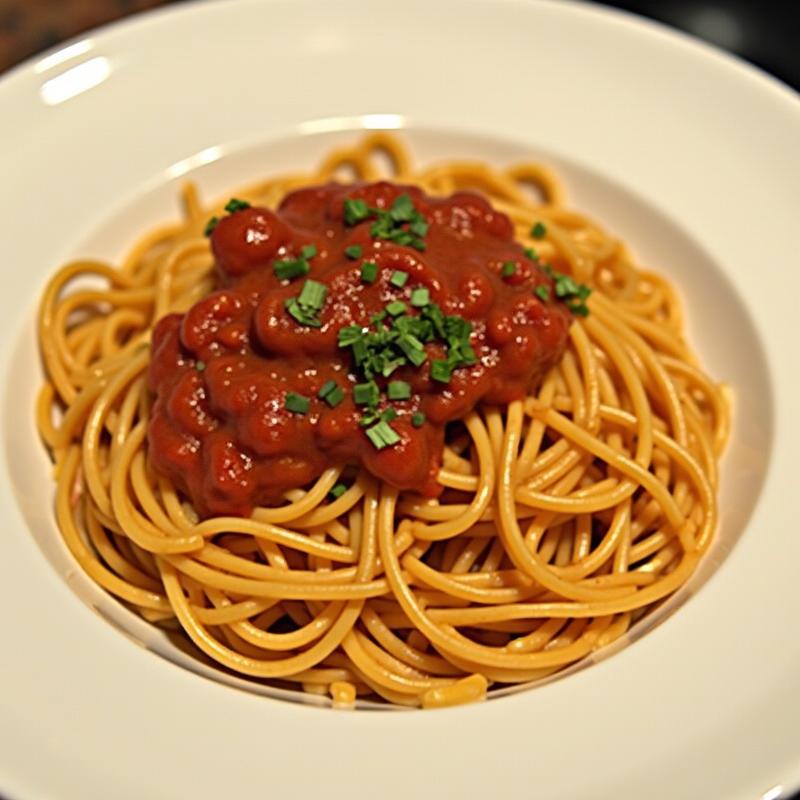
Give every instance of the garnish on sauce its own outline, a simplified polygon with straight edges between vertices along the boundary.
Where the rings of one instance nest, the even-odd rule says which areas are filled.
[[[231,198],[223,209],[230,214],[252,207],[249,202],[236,198]],[[212,234],[220,220],[220,218],[216,216],[212,216],[209,220],[204,229],[204,234],[207,238]]]
[[[149,384],[156,395],[149,430],[149,450],[155,469],[175,482],[203,514],[248,514],[254,505],[279,501],[284,491],[307,485],[333,464],[358,464],[395,487],[435,497],[443,490],[437,481],[446,424],[463,418],[479,402],[501,405],[525,396],[563,353],[572,314],[586,315],[589,289],[572,279],[565,265],[541,265],[536,253],[515,242],[512,222],[480,196],[463,191],[446,198],[427,197],[419,188],[385,183],[307,187],[288,195],[275,212],[233,199],[209,232],[219,280],[219,287],[184,314],[164,317],[154,332]],[[540,239],[546,232],[541,224],[531,232]]]
[[[373,238],[387,240],[422,251],[426,248],[424,238],[428,231],[429,225],[425,218],[415,207],[409,194],[404,193],[397,197],[389,210],[368,206],[362,199],[346,200],[344,206],[344,217],[346,225],[352,226],[371,219],[375,220],[370,228],[370,234]]]

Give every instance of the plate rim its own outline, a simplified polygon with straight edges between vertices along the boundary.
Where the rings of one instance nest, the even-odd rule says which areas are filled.
[[[766,80],[772,89],[779,88],[783,97],[796,103],[800,97],[784,84],[771,76],[756,68],[746,64],[736,57],[723,53],[716,48],[699,42],[688,36],[676,33],[662,25],[648,21],[643,21],[629,13],[598,6],[586,6],[581,3],[555,3],[554,5],[572,9],[571,13],[576,13],[575,9],[591,9],[589,13],[599,18],[609,15],[613,17],[622,17],[629,23],[633,23],[635,27],[656,28],[661,35],[666,35],[667,39],[676,38],[703,50],[712,52],[716,58],[722,57],[729,64],[762,81]],[[182,18],[186,15],[195,13],[204,7],[215,4],[197,0],[184,5],[161,8],[124,20],[113,23],[77,38],[81,39],[91,37],[99,40],[107,37],[109,33],[133,32],[137,24],[141,24],[143,17],[155,24],[172,24],[171,20]],[[11,83],[17,80],[16,76],[28,76],[34,65],[47,53],[32,57],[0,78],[0,105],[4,102],[4,89]],[[505,0],[507,5],[525,5],[533,7],[542,5],[528,0]],[[469,710],[454,710],[446,712],[438,712],[455,718],[469,714]],[[238,7],[252,6],[256,4],[245,1],[228,3],[229,7]],[[800,766],[796,765],[793,777],[794,783],[800,783]],[[473,5],[484,5],[482,0],[474,0]],[[3,470],[0,475],[5,475],[5,459],[3,459]],[[105,635],[97,635],[96,639],[106,639]],[[760,506],[764,503],[763,494],[767,490],[765,485]],[[61,46],[46,52],[57,52]],[[127,642],[123,652],[128,653]],[[362,723],[354,723],[354,726],[361,727]],[[597,669],[602,665],[594,665],[593,670]],[[780,420],[776,415],[776,426]],[[796,110],[800,110],[800,105],[796,105]],[[264,6],[278,5],[270,3]],[[763,516],[763,509],[758,516]],[[773,458],[773,466],[777,462]],[[2,404],[5,406],[5,396]]]

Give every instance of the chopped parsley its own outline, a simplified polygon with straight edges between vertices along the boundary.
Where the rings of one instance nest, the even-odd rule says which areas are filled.
[[[323,400],[332,408],[338,406],[344,399],[344,390],[332,379],[327,381],[320,389],[318,393],[318,397]]]
[[[375,448],[379,450],[395,444],[400,441],[400,436],[390,426],[385,420],[381,420],[374,425],[366,430],[366,434]]]
[[[285,408],[289,411],[297,414],[304,415],[310,410],[310,402],[309,398],[294,392],[287,392],[285,398]]]
[[[281,280],[291,280],[299,276],[307,275],[310,271],[310,265],[306,259],[301,258],[292,260],[288,259],[276,261],[273,264],[274,274]]]
[[[344,252],[348,259],[357,259],[361,257],[362,253],[362,249],[361,245],[356,244],[347,247]]]
[[[587,285],[578,283],[569,275],[555,271],[551,265],[547,264],[543,266],[545,272],[554,282],[554,289],[556,297],[564,301],[570,311],[574,314],[584,317],[589,316],[589,310],[586,301],[591,294],[591,289]]]
[[[327,289],[325,285],[311,279],[306,280],[298,297],[288,298],[285,302],[285,306],[288,312],[295,320],[304,325],[312,327],[321,327],[322,323],[317,314],[323,306],[327,295]]]
[[[352,226],[369,219],[373,220],[369,233],[373,238],[382,239],[423,251],[426,247],[424,240],[430,226],[420,212],[414,206],[409,194],[402,194],[396,198],[389,210],[369,207],[363,199],[349,199],[344,201],[344,221],[347,226]]]
[[[348,488],[345,484],[340,482],[335,485],[329,492],[330,497],[335,500],[338,499],[345,494]]]
[[[389,214],[392,219],[399,222],[409,221],[414,217],[415,210],[409,194],[404,194],[397,197]]]
[[[504,278],[512,277],[516,272],[516,264],[512,261],[507,261],[502,264],[500,275]]]
[[[425,423],[426,419],[426,415],[421,411],[417,411],[412,415],[411,420],[413,426],[417,428],[421,427]]]
[[[371,380],[365,383],[355,385],[353,389],[353,399],[356,405],[377,406],[380,398],[380,391],[378,385]]]
[[[389,422],[397,418],[398,413],[394,407],[390,406],[380,413],[380,418],[385,421]]]
[[[231,198],[224,207],[225,211],[231,214],[252,207],[249,202],[236,198]]]
[[[412,292],[412,307],[417,308],[418,314],[410,314],[408,305],[402,301],[396,300],[389,303],[380,312],[373,314],[369,325],[351,325],[341,328],[338,333],[338,346],[351,352],[354,372],[363,380],[353,390],[353,401],[363,408],[360,423],[376,448],[392,444],[374,432],[377,422],[390,423],[398,414],[397,410],[390,406],[379,412],[382,393],[376,379],[387,378],[399,367],[410,365],[419,369],[428,359],[425,344],[437,342],[446,346],[446,357],[431,362],[430,373],[432,379],[444,383],[449,382],[455,369],[477,363],[477,357],[470,343],[472,324],[464,318],[456,315],[446,315],[438,305],[429,301],[429,290],[415,288]],[[411,385],[407,381],[393,380],[386,385],[385,396],[389,401],[408,400],[412,395]],[[412,417],[412,424],[419,426],[425,422],[424,414]]]
[[[407,309],[406,304],[402,301],[397,300],[389,303],[385,308],[386,312],[390,315],[394,317],[398,316],[404,313]]]
[[[348,199],[344,201],[344,221],[347,226],[352,226],[366,219],[370,216],[370,210],[365,201],[361,199]]]
[[[390,422],[397,418],[398,413],[394,407],[388,405],[384,410],[379,412],[377,407],[370,407],[363,413],[359,421],[360,427],[368,427],[378,421]]]
[[[411,398],[411,388],[410,384],[404,381],[397,380],[389,382],[387,389],[387,395],[390,400],[405,400]]]
[[[449,383],[452,376],[452,366],[448,360],[435,360],[431,362],[430,374],[432,379],[444,383]]]
[[[318,397],[322,399],[328,394],[335,389],[338,385],[335,380],[330,379],[321,387],[318,393]]]
[[[462,317],[445,315],[437,304],[430,303],[421,309],[418,316],[411,316],[406,313],[408,307],[401,301],[394,301],[386,306],[386,311],[392,318],[390,322],[384,314],[376,315],[368,329],[358,325],[347,326],[339,330],[338,343],[340,347],[350,349],[358,372],[370,380],[378,375],[386,376],[399,366],[409,363],[419,368],[427,359],[425,344],[436,341],[448,344],[447,362],[453,368],[474,364],[477,359],[469,341],[472,330],[471,323]]]
[[[371,284],[377,279],[378,267],[376,262],[362,262],[361,271],[361,280],[367,283]]]
[[[542,222],[538,221],[532,228],[530,232],[532,237],[536,239],[541,239],[545,237],[547,232],[546,226]]]
[[[430,303],[430,294],[428,289],[424,287],[413,288],[411,293],[410,300],[411,305],[418,308],[423,308]]]
[[[298,299],[299,304],[314,310],[320,310],[324,303],[327,292],[327,287],[323,284],[310,279],[305,281]]]
[[[321,327],[321,322],[314,311],[303,307],[298,303],[298,298],[288,298],[285,302],[285,307],[288,313],[300,324],[311,327]]]
[[[230,214],[252,207],[249,202],[232,197],[224,207],[224,210]],[[204,236],[210,237],[213,233],[220,221],[219,216],[212,216],[208,221],[204,229]]]
[[[584,317],[588,317],[589,313],[589,309],[584,298],[583,300],[567,302],[568,309],[574,314]]]
[[[391,285],[397,288],[403,288],[407,282],[409,277],[408,273],[404,271],[398,270],[393,272],[391,276],[389,281]]]
[[[550,287],[544,284],[541,284],[535,288],[534,293],[539,299],[545,302],[550,299]]]
[[[307,245],[302,248],[300,257],[293,259],[284,259],[273,262],[273,269],[276,276],[282,280],[289,280],[309,274],[310,270],[309,260],[317,255],[318,251],[315,245]]]
[[[339,386],[338,386],[324,398],[326,403],[332,408],[334,408],[340,404],[344,400],[345,396],[344,390]]]

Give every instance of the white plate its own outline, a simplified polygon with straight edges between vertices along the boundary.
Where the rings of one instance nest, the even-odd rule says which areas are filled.
[[[0,210],[3,262],[0,308],[5,384],[1,414],[5,457],[0,468],[0,790],[15,800],[116,798],[327,797],[487,796],[565,798],[759,798],[800,782],[800,638],[793,633],[800,610],[796,579],[800,542],[791,503],[799,489],[794,454],[800,386],[790,348],[798,340],[796,228],[800,209],[800,101],[787,88],[714,50],[627,16],[580,4],[478,0],[409,0],[399,3],[227,1],[183,6],[134,19],[20,67],[0,81]],[[711,566],[720,566],[681,611],[612,658],[536,689],[476,706],[426,714],[336,713],[238,691],[175,666],[147,649],[175,657],[70,567],[54,531],[49,504],[52,493],[32,424],[31,394],[38,376],[30,320],[46,275],[71,254],[119,254],[143,226],[175,211],[167,198],[187,169],[213,194],[251,173],[306,161],[354,127],[405,127],[422,157],[454,152],[501,160],[529,151],[550,158],[568,177],[575,201],[680,282],[688,303],[693,335],[711,371],[737,384],[737,429],[725,467],[722,530]],[[87,603],[128,632],[127,638],[87,608]]]

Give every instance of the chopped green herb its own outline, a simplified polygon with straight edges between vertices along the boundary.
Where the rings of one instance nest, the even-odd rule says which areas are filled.
[[[452,364],[447,360],[435,360],[431,362],[430,376],[434,380],[444,383],[449,383],[452,375]]]
[[[273,268],[277,277],[282,280],[290,280],[310,273],[310,266],[305,258],[293,260],[281,260],[273,262]]]
[[[345,255],[350,259],[357,259],[361,257],[362,253],[362,249],[361,245],[352,245],[345,248]]]
[[[363,408],[359,424],[366,429],[381,421],[389,422],[397,412],[392,408],[377,412],[382,394],[375,380],[378,376],[388,377],[399,367],[410,364],[418,368],[428,360],[425,344],[437,342],[446,345],[446,356],[432,365],[431,378],[445,384],[450,381],[454,369],[476,363],[477,356],[470,342],[473,324],[458,315],[445,315],[437,304],[429,302],[419,306],[419,315],[408,315],[408,305],[402,301],[392,301],[380,312],[372,316],[369,326],[350,325],[340,330],[338,336],[339,347],[350,348],[355,370],[362,380],[353,393],[354,402]],[[408,400],[411,396],[411,385],[404,381],[389,381],[384,394],[389,401]],[[418,303],[430,299],[415,294]]]
[[[570,311],[575,314],[584,317],[588,317],[589,313],[588,307],[585,302],[568,302],[567,306]]]
[[[365,337],[354,342],[351,346],[356,363],[359,366],[363,366],[369,355],[369,348]]]
[[[426,420],[426,416],[423,412],[417,411],[412,415],[411,420],[413,426],[419,428],[424,424]]]
[[[398,288],[404,287],[408,280],[409,276],[407,272],[399,270],[393,272],[390,278],[390,284]]]
[[[541,284],[535,288],[534,292],[537,297],[541,300],[545,302],[549,300],[550,296],[550,287],[544,284]]]
[[[310,405],[310,399],[294,392],[287,392],[285,399],[285,408],[290,412],[304,415],[309,411]]]
[[[235,198],[231,198],[225,206],[225,211],[232,214],[238,211],[246,209],[251,207],[251,203]]]
[[[419,215],[411,221],[409,225],[409,231],[417,237],[424,237],[427,233],[429,229],[429,225],[421,215]]]
[[[395,444],[400,441],[400,437],[389,425],[386,421],[382,420],[366,430],[366,434],[376,449],[382,449]]]
[[[410,300],[412,306],[422,308],[428,305],[430,301],[430,294],[428,289],[424,287],[419,287],[412,290]]]
[[[313,327],[321,327],[322,323],[317,315],[318,311],[323,307],[327,293],[327,289],[325,285],[311,279],[307,279],[304,284],[298,297],[288,298],[284,304],[289,314],[301,324]]]
[[[216,216],[212,216],[207,223],[204,230],[204,235],[209,238],[215,229],[219,222],[219,218]]]
[[[371,213],[365,201],[361,199],[348,199],[344,201],[344,221],[347,226],[352,226],[368,218]]]
[[[251,203],[235,198],[231,198],[225,206],[224,210],[231,214],[250,207]],[[220,220],[218,216],[212,216],[208,221],[204,229],[204,234],[206,237],[210,237],[216,228]]]
[[[321,327],[322,323],[316,315],[315,310],[306,308],[299,303],[297,298],[292,297],[287,299],[284,305],[290,315],[298,322],[304,325],[312,327]]]
[[[386,305],[385,309],[390,315],[395,317],[400,315],[404,313],[407,309],[406,304],[402,301],[397,300]]]
[[[394,407],[388,406],[380,415],[380,419],[386,422],[390,422],[397,418],[398,413]]]
[[[387,395],[390,400],[402,400],[409,399],[411,395],[411,388],[410,384],[404,381],[392,381],[388,384],[387,391]]]
[[[462,343],[459,349],[460,351],[460,355],[461,363],[455,366],[468,365],[474,365],[477,361],[477,357],[474,350],[471,345],[467,343],[465,344]]]
[[[380,371],[383,377],[388,377],[399,367],[406,363],[406,359],[402,356],[394,359],[385,360],[381,367]]]
[[[361,327],[357,325],[352,325],[340,328],[338,335],[338,345],[341,347],[346,347],[363,338],[364,334]]]
[[[318,394],[319,398],[323,399],[329,394],[336,389],[338,385],[336,381],[332,379],[330,379],[319,389]]]
[[[321,309],[324,304],[327,293],[327,287],[323,284],[308,278],[305,282],[298,297],[298,302],[303,307],[317,311]]]
[[[197,360],[195,363],[195,369],[199,372],[203,372],[206,368],[206,363],[201,360]]]
[[[370,228],[370,235],[374,238],[381,238],[385,239],[390,237],[395,229],[395,225],[389,213],[382,210],[372,209],[377,214],[377,218]]]
[[[338,483],[330,490],[329,495],[335,500],[339,498],[347,492],[348,488],[344,483]]]
[[[390,210],[368,207],[364,200],[345,200],[344,205],[344,219],[346,225],[351,226],[370,218],[374,220],[370,228],[370,234],[373,238],[384,239],[406,246],[412,247],[421,251],[425,249],[423,238],[427,233],[429,226],[425,219],[415,208],[409,194],[397,196]]]
[[[370,284],[374,282],[377,276],[378,271],[378,267],[376,263],[367,261],[362,263],[361,270],[361,280]]]
[[[318,254],[316,246],[312,244],[302,247],[300,258],[278,260],[273,263],[273,268],[277,277],[282,280],[292,280],[297,277],[309,274],[310,270],[309,260]]]
[[[396,198],[389,213],[390,217],[397,222],[407,222],[412,220],[416,210],[410,197],[406,192]]]
[[[430,323],[437,336],[445,338],[444,325],[445,316],[438,305],[431,303],[422,310],[421,316]]]
[[[343,390],[340,386],[335,386],[337,387],[325,396],[325,402],[332,408],[334,408],[340,404],[345,398],[345,394]]]
[[[568,309],[573,313],[584,317],[588,316],[589,310],[586,301],[591,293],[590,287],[576,282],[571,276],[555,271],[550,264],[544,264],[543,269],[547,275],[553,279],[556,297],[565,301]]]
[[[427,355],[421,342],[414,335],[408,334],[398,339],[398,346],[403,352],[407,358],[414,366],[419,367],[427,360]]]
[[[531,248],[524,248],[524,252],[527,258],[534,261],[538,261],[538,255],[535,249]]]
[[[512,261],[507,261],[503,263],[501,270],[501,277],[506,278],[513,276],[516,271],[516,264]]]
[[[376,406],[380,398],[380,389],[374,381],[369,382],[355,385],[353,389],[353,396],[354,402],[358,405]]]
[[[531,228],[531,236],[536,239],[541,239],[546,236],[547,231],[546,226],[542,222],[538,222]]]
[[[400,245],[411,247],[423,252],[426,248],[425,242],[419,237],[414,234],[409,230],[394,230],[380,237],[388,240]]]
[[[555,278],[555,292],[557,297],[564,298],[577,295],[579,289],[578,285],[571,276],[559,274]]]

